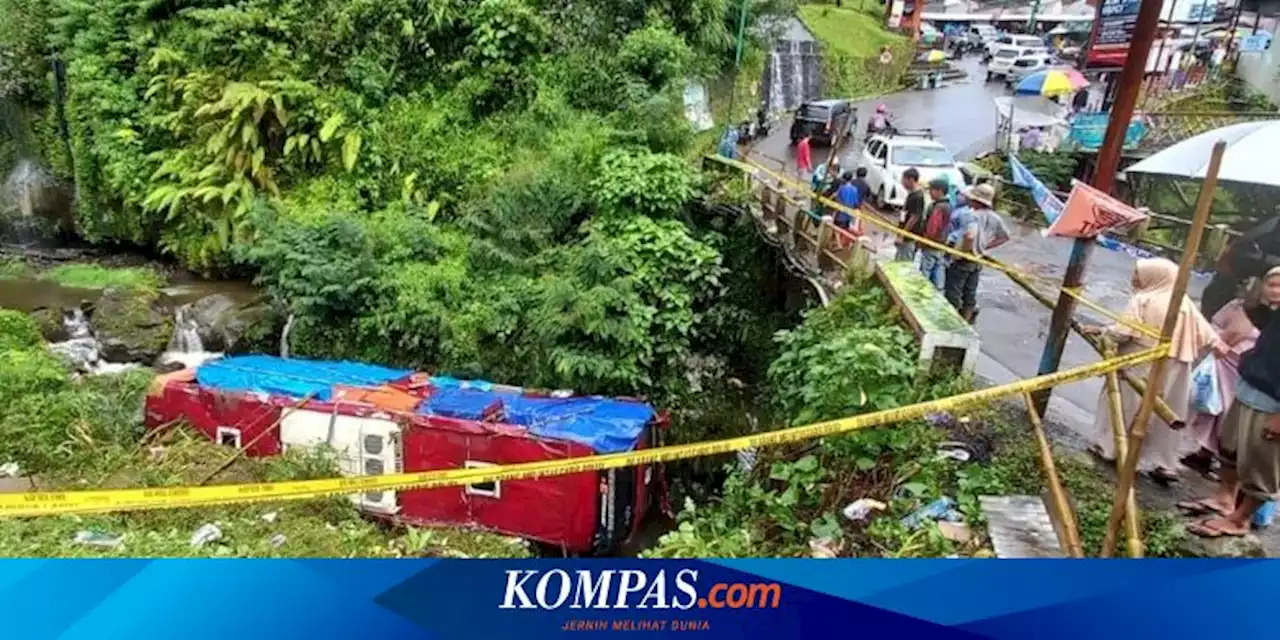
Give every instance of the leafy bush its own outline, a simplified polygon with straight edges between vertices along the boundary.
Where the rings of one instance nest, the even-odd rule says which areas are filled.
[[[913,387],[920,372],[915,360],[915,337],[896,323],[888,310],[886,294],[878,286],[840,295],[829,307],[811,312],[800,326],[793,330],[780,332],[777,337],[781,352],[769,369],[769,377],[784,415],[792,416],[795,423],[801,424],[898,406],[914,395]]]
[[[18,311],[6,309],[0,309],[0,351],[21,350],[33,349],[42,344],[42,337],[37,323],[28,315]]]
[[[592,190],[598,202],[602,214],[609,218],[637,214],[659,219],[676,216],[695,194],[698,180],[695,170],[681,157],[668,154],[659,154],[637,150],[618,150],[606,154],[600,161],[599,174],[592,184]]]
[[[245,250],[243,257],[258,267],[259,272],[255,282],[268,288],[293,313],[304,319],[322,322],[328,318],[349,317],[368,307],[375,297],[378,266],[372,245],[364,228],[358,221],[343,216],[335,215],[315,223],[298,223],[286,218],[281,220],[271,234],[264,235],[258,243]]]
[[[43,348],[34,348],[22,350],[0,350],[0,405],[9,406],[21,399],[58,391],[64,388],[68,382],[66,371],[58,359]]]
[[[723,273],[718,252],[692,237],[682,223],[674,221],[656,221],[642,216],[623,221],[594,224],[583,244],[553,252],[551,260],[564,266],[563,275],[546,275],[536,283],[527,323],[546,371],[555,372],[556,378],[572,388],[601,393],[633,393],[639,391],[661,391],[673,397],[685,389],[684,362],[698,342],[704,312],[719,298]]]
[[[631,32],[623,40],[618,51],[618,62],[622,69],[646,82],[651,89],[658,90],[675,81],[683,79],[686,67],[693,56],[693,52],[683,39],[666,25],[652,24],[643,29]]]

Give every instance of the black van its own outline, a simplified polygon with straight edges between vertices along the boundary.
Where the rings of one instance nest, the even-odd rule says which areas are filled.
[[[856,126],[856,110],[847,100],[822,100],[802,103],[797,110],[790,131],[791,144],[795,144],[806,135],[810,136],[812,144],[832,145],[836,139]]]

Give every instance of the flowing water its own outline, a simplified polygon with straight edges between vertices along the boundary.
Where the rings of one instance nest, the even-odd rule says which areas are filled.
[[[762,100],[771,113],[797,108],[803,101],[821,98],[820,55],[816,41],[798,20],[790,19],[781,37],[776,41],[762,79],[763,95]]]

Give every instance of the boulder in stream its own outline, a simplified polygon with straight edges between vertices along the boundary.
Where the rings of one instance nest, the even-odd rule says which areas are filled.
[[[94,333],[101,344],[101,357],[108,362],[140,362],[149,364],[165,351],[173,332],[172,317],[159,293],[153,290],[134,288],[111,288],[104,291],[96,306],[90,321]]]
[[[269,309],[264,304],[252,302],[243,304],[227,294],[215,293],[199,299],[179,309],[176,314],[176,324],[174,338],[170,345],[170,351],[193,351],[234,352],[258,323],[263,322]]]
[[[44,339],[52,343],[63,342],[71,337],[63,324],[63,312],[55,308],[42,308],[32,311],[30,315],[37,325]]]

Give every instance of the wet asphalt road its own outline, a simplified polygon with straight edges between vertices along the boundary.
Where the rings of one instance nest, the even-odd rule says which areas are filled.
[[[886,104],[894,114],[900,128],[933,128],[936,138],[948,146],[959,159],[969,159],[994,147],[995,114],[992,98],[1008,94],[1002,83],[983,83],[984,69],[975,56],[960,63],[969,73],[969,79],[932,91],[911,90],[857,103],[861,129],[877,104]],[[980,314],[977,325],[982,338],[982,356],[976,369],[979,376],[997,385],[1037,374],[1051,313],[1002,274],[988,270],[983,273],[979,289]],[[1061,283],[1072,244],[1071,239],[1043,237],[1039,229],[1011,220],[1012,241],[992,253],[995,257],[1019,269]],[[1126,254],[1095,248],[1086,275],[1085,296],[1111,310],[1121,311],[1127,301],[1134,258]],[[1097,378],[1057,388],[1047,418],[1086,438],[1091,434],[1094,409],[1103,383]],[[790,169],[793,165],[788,129],[789,119],[777,124],[769,137],[754,146],[751,156],[763,164]],[[1099,357],[1083,340],[1074,335],[1069,339],[1060,365],[1064,368],[1096,362]],[[862,145],[860,140],[841,152],[842,165],[848,168]],[[1192,293],[1197,299],[1208,278],[1199,275],[1192,280]],[[1091,323],[1102,323],[1101,318],[1087,310],[1079,310],[1076,315]],[[815,164],[826,159],[827,149],[813,149]]]
[[[937,139],[948,147],[960,160],[967,160],[993,147],[996,121],[993,97],[1009,95],[1002,82],[984,83],[984,69],[978,57],[967,57],[959,66],[969,72],[969,80],[962,80],[935,90],[909,90],[855,103],[859,120],[858,133],[865,131],[866,123],[879,104],[886,104],[900,129],[932,129]],[[793,157],[789,139],[790,120],[786,119],[774,126],[769,137],[753,147],[753,156],[776,167],[793,167]],[[860,150],[861,139],[842,152],[841,163],[847,167],[850,156]],[[815,164],[826,159],[829,149],[816,147],[812,152]]]

